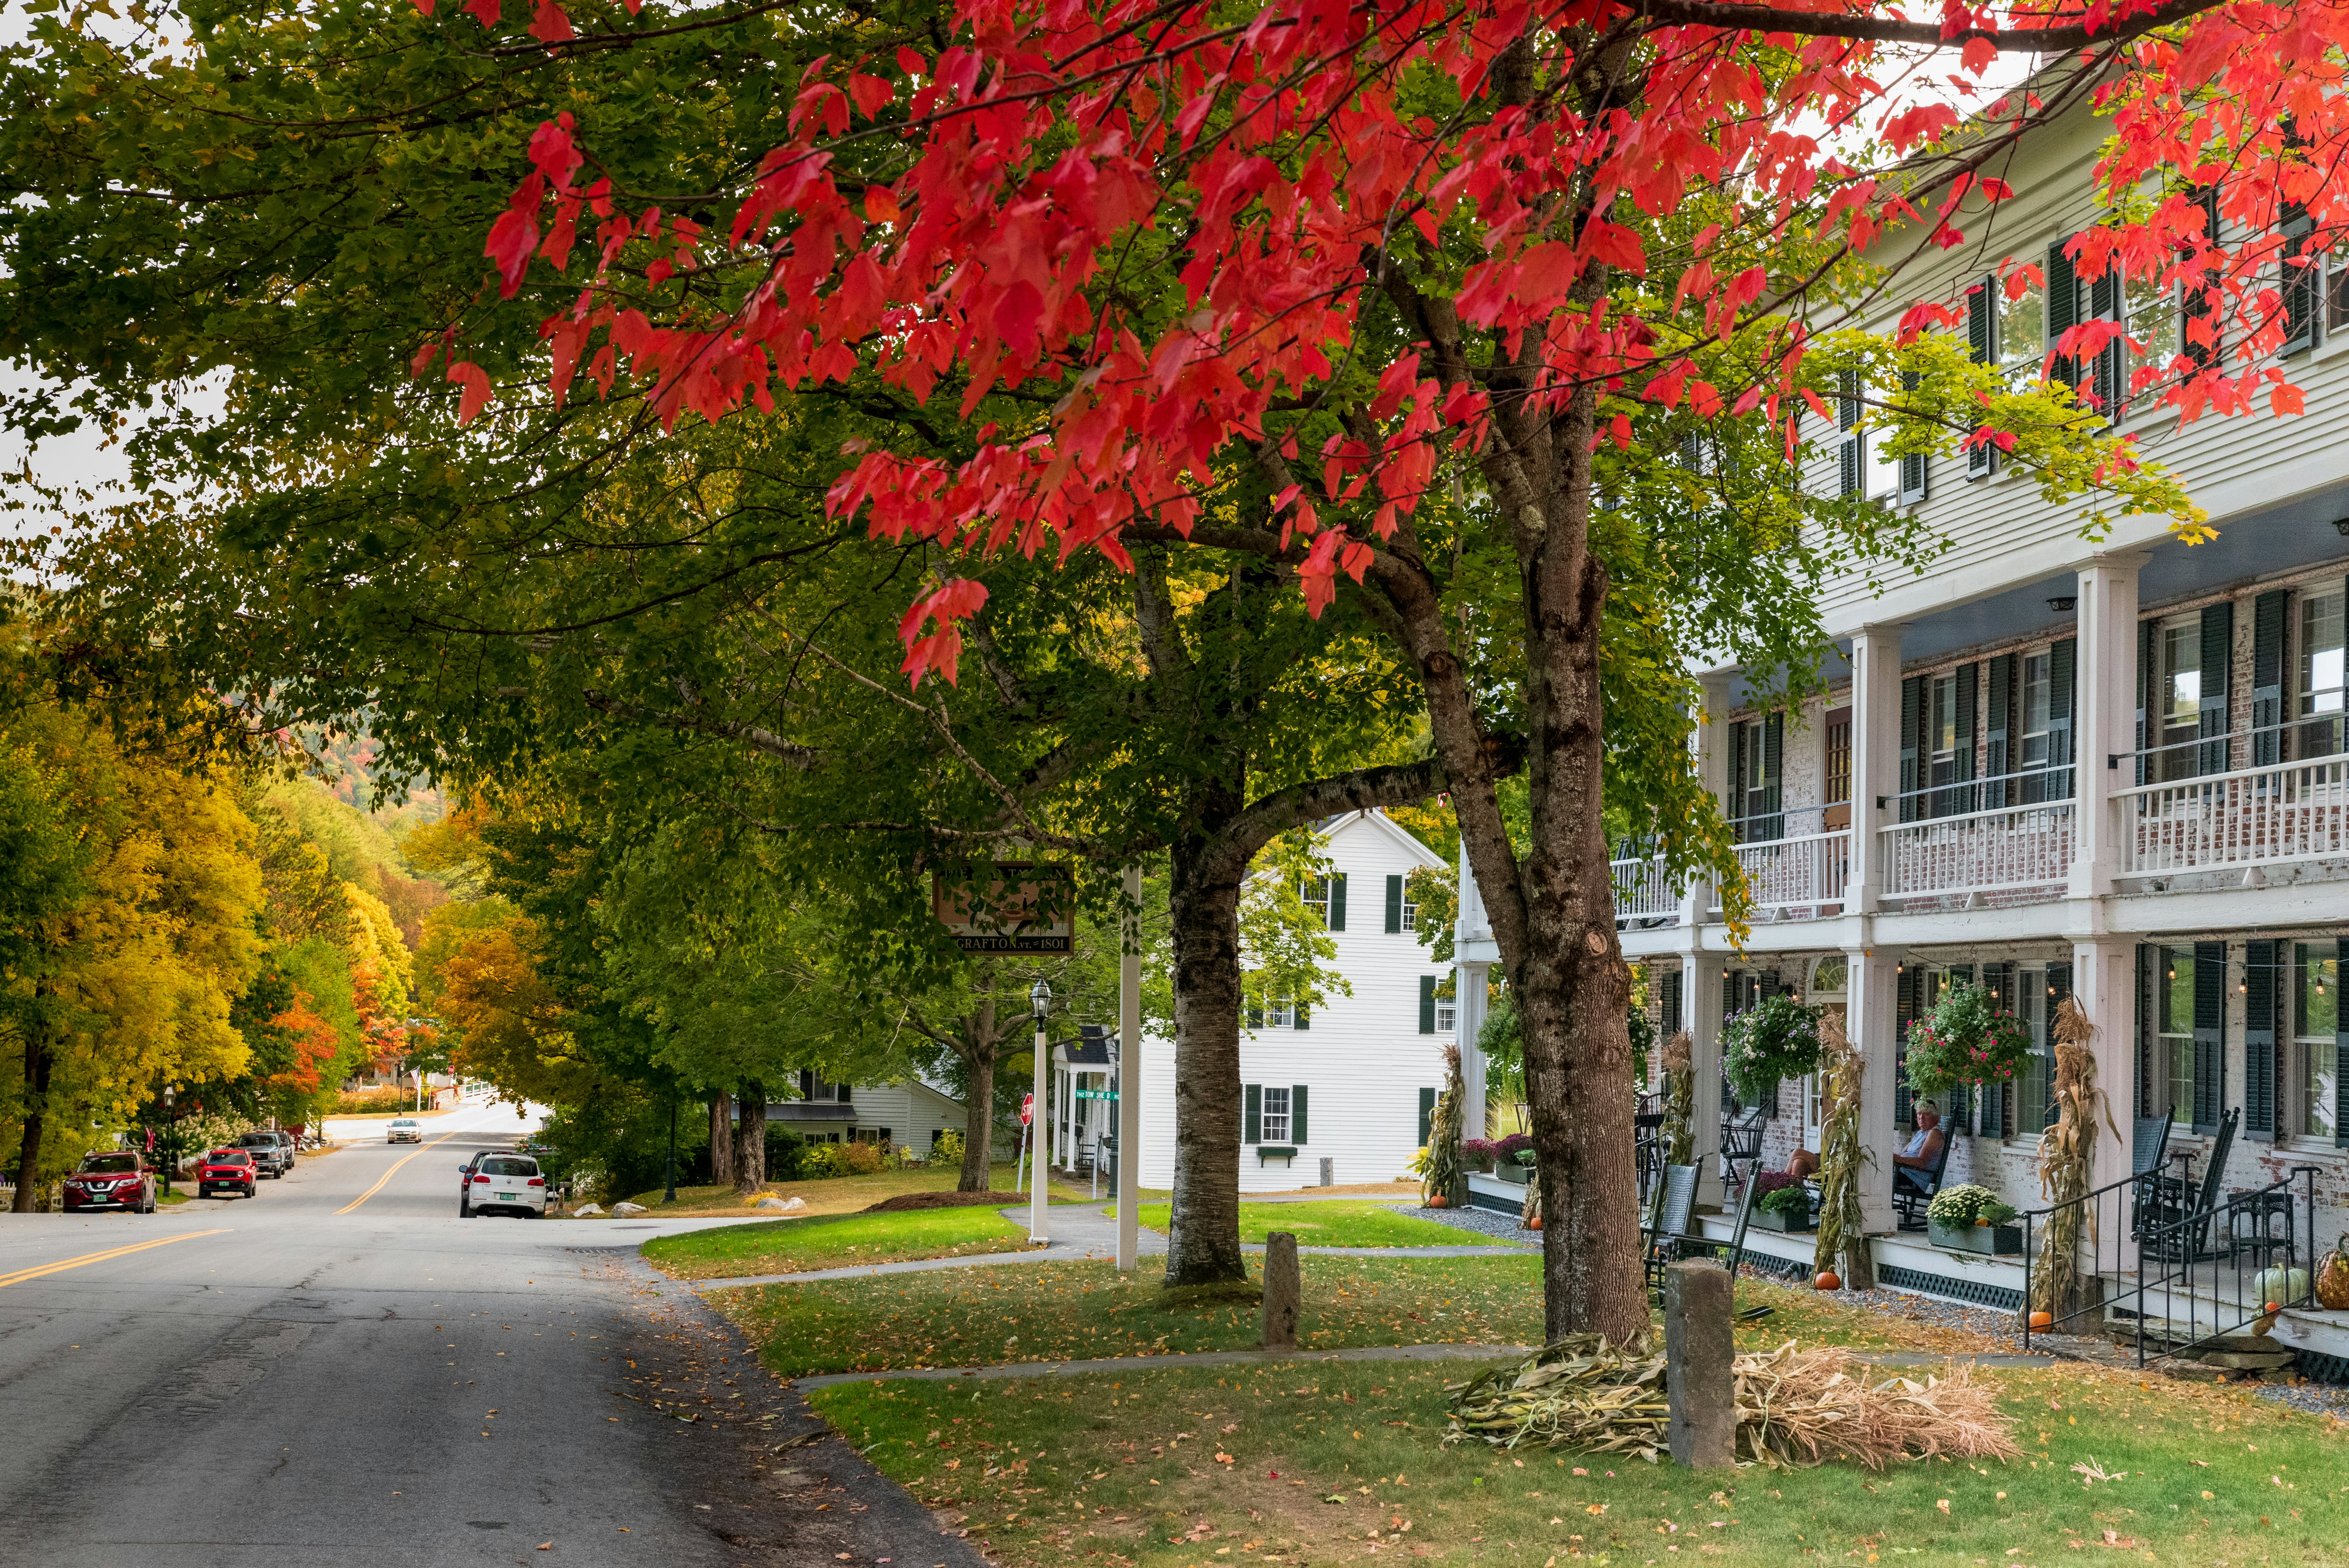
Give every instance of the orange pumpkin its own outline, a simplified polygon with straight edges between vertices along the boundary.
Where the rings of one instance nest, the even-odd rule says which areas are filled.
[[[2045,1311],[2037,1311],[2030,1314],[2029,1326],[2034,1331],[2044,1330],[2052,1326],[2053,1320],[2052,1313]]]
[[[1427,1207],[1437,1209],[1442,1209],[1449,1206],[1449,1197],[1440,1192],[1430,1196],[1427,1201]]]
[[[1816,1288],[1822,1291],[1836,1291],[1843,1287],[1838,1274],[1831,1271],[1822,1271],[1816,1276],[1815,1284]]]
[[[1537,1213],[1529,1222],[1528,1228],[1535,1232],[1541,1232],[1544,1228],[1544,1222],[1542,1217]]]

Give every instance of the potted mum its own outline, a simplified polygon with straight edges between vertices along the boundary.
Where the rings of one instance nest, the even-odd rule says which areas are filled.
[[[1756,1103],[1772,1094],[1781,1079],[1802,1077],[1816,1068],[1821,1056],[1817,1011],[1782,993],[1727,1019],[1723,1031],[1723,1068],[1729,1081],[1742,1100]]]
[[[2023,1243],[2021,1228],[2011,1223],[2018,1212],[1988,1189],[1969,1183],[1944,1187],[1928,1205],[1928,1234],[1932,1244],[1948,1249],[1997,1255],[2020,1254]]]
[[[1495,1143],[1482,1139],[1468,1139],[1461,1143],[1461,1157],[1464,1168],[1478,1173],[1492,1173],[1495,1162]]]
[[[1765,1229],[1789,1233],[1806,1233],[1811,1230],[1812,1191],[1801,1178],[1788,1171],[1758,1172],[1754,1179],[1757,1187],[1752,1221]]]
[[[1941,1095],[1962,1086],[2004,1084],[2018,1079],[2033,1053],[2030,1031],[2016,1016],[1999,1007],[1989,990],[1978,985],[1962,983],[1949,988],[1929,1014],[1911,1022],[1907,1041],[1907,1071],[1912,1087],[1920,1095]]]
[[[1535,1162],[1532,1140],[1528,1134],[1521,1131],[1509,1134],[1492,1142],[1493,1173],[1502,1180],[1523,1185],[1528,1181]]]

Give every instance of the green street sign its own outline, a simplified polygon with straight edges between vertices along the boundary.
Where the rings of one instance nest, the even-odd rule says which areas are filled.
[[[1118,1098],[1117,1090],[1080,1088],[1076,1091],[1076,1098],[1080,1099],[1104,1100],[1115,1101]]]

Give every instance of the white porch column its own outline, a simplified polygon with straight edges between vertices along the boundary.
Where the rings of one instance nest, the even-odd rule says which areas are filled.
[[[1729,715],[1732,709],[1733,673],[1725,671],[1699,676],[1702,696],[1692,740],[1699,785],[1717,801],[1725,816],[1733,809],[1726,798],[1729,786]],[[1690,932],[1711,921],[1717,900],[1715,887],[1709,878],[1698,877],[1682,892],[1680,924]],[[1713,1006],[1716,1016],[1719,1009],[1717,995]],[[1719,1019],[1715,1018],[1715,1042]]]
[[[1870,1234],[1889,1233],[1897,1228],[1892,1202],[1894,1159],[1900,1146],[1895,1121],[1898,1055],[1896,997],[1900,950],[1877,944],[1870,948],[1847,950],[1847,1030],[1865,1061],[1861,1083],[1860,1144],[1873,1161],[1865,1161],[1859,1175],[1864,1230]]]
[[[1874,914],[1881,909],[1885,883],[1884,842],[1878,830],[1899,818],[1894,798],[1899,789],[1901,659],[1901,627],[1867,626],[1852,635],[1853,708],[1851,838],[1846,914]],[[1857,959],[1852,969],[1856,1013]],[[1877,809],[1879,798],[1887,803],[1884,810]]]
[[[2119,866],[2118,847],[2109,797],[2114,789],[2134,787],[2137,774],[2126,762],[2117,769],[2106,767],[2109,758],[2127,758],[2137,748],[2135,730],[2139,573],[2143,553],[2118,553],[2094,559],[2078,571],[2077,628],[2074,743],[2075,851],[2068,879],[2067,896],[2083,899],[2110,895]]]
[[[2137,1002],[2135,944],[2107,939],[2075,943],[2073,951],[2072,989],[2075,1003],[2096,1030],[2090,1047],[2096,1061],[2098,1086],[2110,1102],[2113,1124],[2123,1131],[2116,1138],[2111,1128],[2102,1128],[2096,1140],[2089,1186],[2092,1191],[2122,1181],[2131,1173],[2134,1159],[2127,1130],[2133,1122]]]
[[[1683,960],[1682,1005],[1684,1020],[1691,1032],[1693,1082],[1692,1122],[1693,1153],[1699,1171],[1698,1202],[1717,1204],[1723,1202],[1724,1191],[1719,1166],[1721,1103],[1723,994],[1726,960],[1720,955],[1699,953]]]
[[[1486,994],[1490,969],[1500,958],[1464,841],[1457,871],[1459,915],[1454,935],[1455,965],[1455,1040],[1460,1048],[1466,1105],[1464,1109],[1464,1137],[1485,1138],[1490,1119],[1485,1061],[1475,1042],[1486,1016]]]

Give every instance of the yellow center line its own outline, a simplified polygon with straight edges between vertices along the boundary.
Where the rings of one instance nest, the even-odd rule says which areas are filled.
[[[406,1163],[432,1148],[444,1144],[460,1134],[452,1132],[429,1144],[425,1144],[393,1163],[372,1186],[343,1208],[336,1212],[338,1215],[348,1213],[356,1210],[378,1192]]]
[[[227,1233],[229,1228],[219,1228],[162,1237],[24,1269],[0,1275],[0,1288],[49,1274],[112,1259],[182,1241]]]

